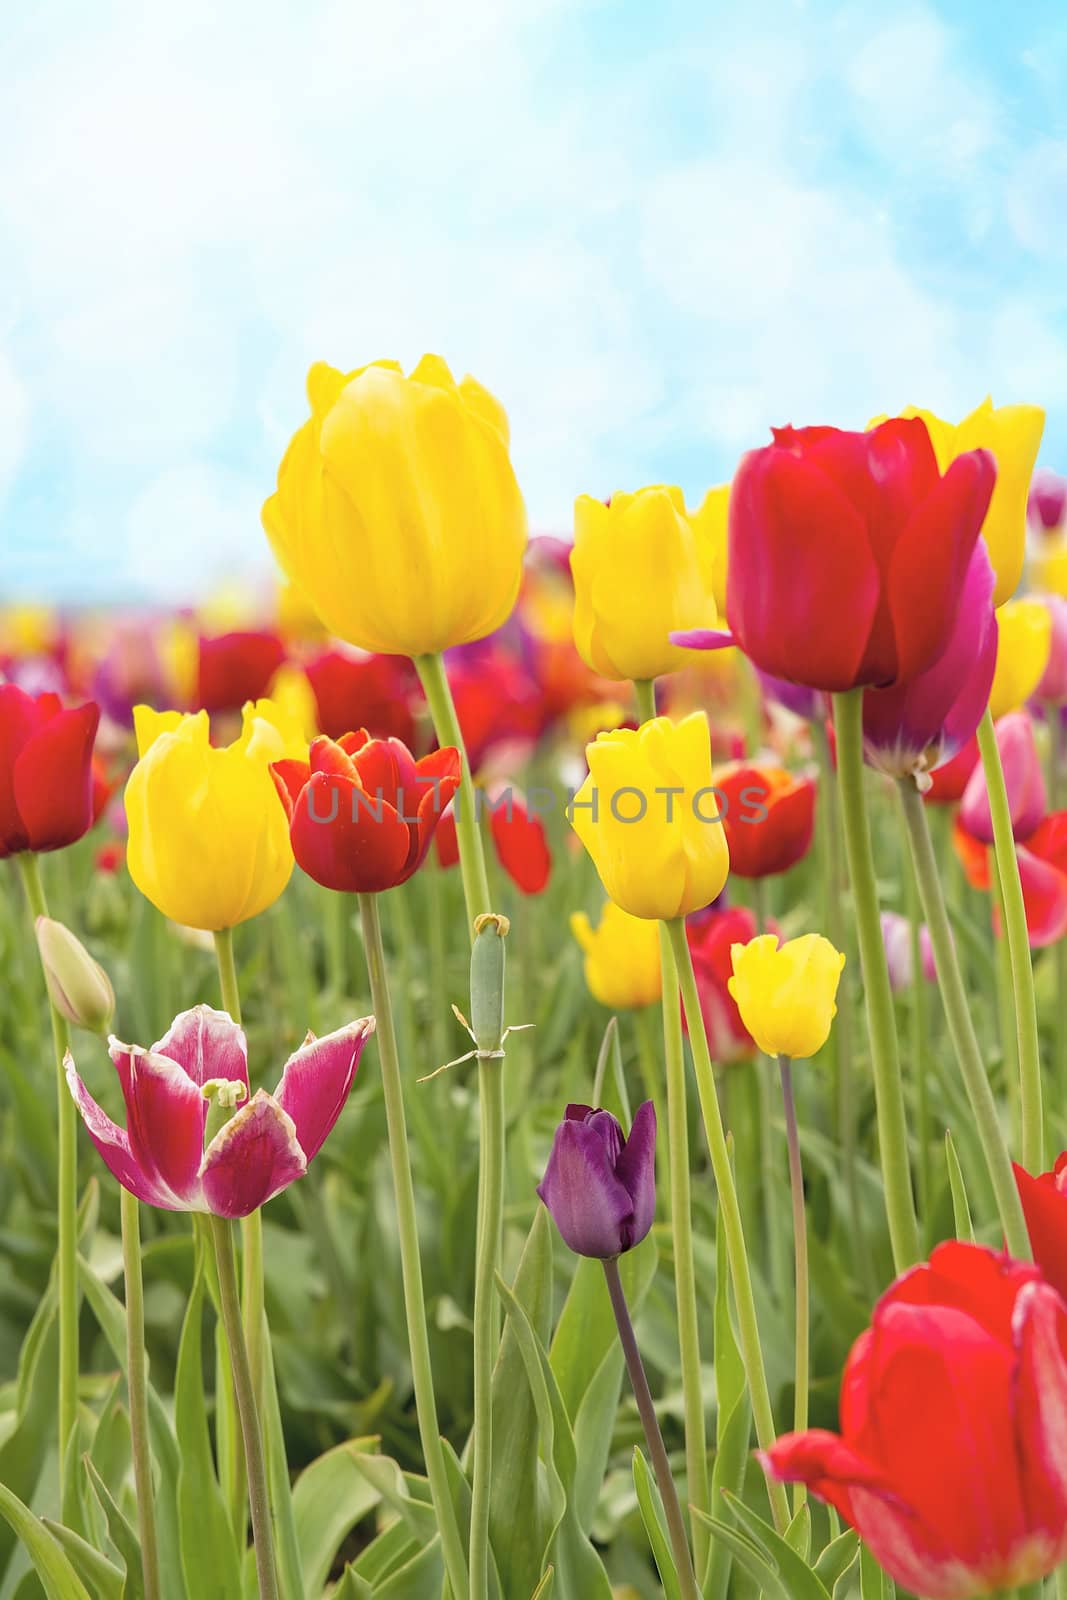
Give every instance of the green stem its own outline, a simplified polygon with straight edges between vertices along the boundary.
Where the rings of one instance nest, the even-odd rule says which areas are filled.
[[[795,1262],[795,1370],[794,1431],[801,1432],[807,1429],[809,1410],[810,1327],[808,1254],[803,1176],[790,1058],[780,1054],[778,1060],[788,1147]],[[807,1498],[805,1485],[797,1484],[794,1490],[793,1514],[800,1511]]]
[[[687,1540],[684,1521],[666,1451],[625,1297],[617,1259],[603,1260],[603,1267],[621,1344],[662,1500],[681,1594],[687,1600],[699,1600],[700,1592],[697,1585]]]
[[[881,927],[876,881],[864,790],[862,735],[863,689],[833,695],[834,720],[838,765],[838,789],[863,978],[875,1092],[881,1165],[894,1266],[899,1274],[921,1258],[921,1246],[910,1177],[903,1089],[892,999]]]
[[[227,1219],[212,1214],[210,1221],[218,1278],[221,1316],[230,1354],[234,1388],[243,1439],[258,1586],[261,1600],[280,1600],[274,1549],[274,1539],[260,1420],[238,1300],[232,1226]]]
[[[775,1438],[775,1426],[764,1363],[740,1209],[716,1092],[712,1063],[683,919],[666,924],[678,973],[689,1030],[699,1100],[719,1199],[738,1320],[742,1357],[748,1383],[757,1438],[762,1449],[769,1449]],[[782,1484],[768,1480],[767,1487],[776,1528],[783,1533],[789,1520],[787,1495]]]
[[[1017,1259],[1031,1260],[1031,1249],[1023,1212],[995,1102],[975,1030],[944,901],[924,805],[912,780],[900,779],[899,788],[915,872],[932,946],[948,1025],[994,1191],[1008,1249]],[[916,972],[915,980],[921,983],[921,974]]]
[[[68,1446],[77,1426],[79,1361],[77,1251],[77,1111],[66,1082],[64,1060],[70,1045],[69,1025],[49,999],[56,1078],[58,1140],[57,1251],[59,1368],[58,1393],[58,1436],[60,1480],[64,1483]],[[36,856],[28,851],[16,855],[30,912],[32,934],[37,917],[49,915]]]
[[[866,1245],[859,1182],[852,1044],[855,1036],[855,990],[848,965],[841,977],[837,998],[838,1012],[831,1040],[836,1079],[835,1102],[855,1265],[868,1297],[873,1300],[877,1292],[870,1251]],[[826,841],[825,926],[832,945],[851,956],[843,908],[845,876],[840,837],[838,798],[834,766],[824,722],[817,717],[810,725],[818,762],[820,822]]]
[[[456,832],[468,919],[472,926],[475,917],[492,909],[475,794],[470,768],[442,657],[435,654],[413,658],[427,699],[437,738],[442,745],[451,745],[459,751],[461,762],[461,781],[455,809]],[[473,935],[473,926],[467,931]],[[490,1290],[495,1295],[495,1285]]]
[[[768,1252],[768,1276],[775,1296],[785,1298],[786,1249],[779,1210],[775,1154],[775,1132],[773,1114],[773,1062],[760,1053],[755,1059],[753,1065],[758,1093],[757,1133],[759,1150],[760,1184],[765,1238]],[[752,881],[752,905],[757,936],[763,934],[768,926],[765,886],[761,879]]]
[[[499,1340],[499,1305],[495,1284],[500,1255],[505,1179],[505,1116],[503,1075],[499,1061],[479,1061],[480,1150],[474,1295],[474,1398],[470,1543],[470,1600],[486,1600],[488,1593],[489,1543],[489,1506],[492,1466],[492,1372]],[[486,865],[470,768],[442,658],[435,654],[416,657],[414,661],[425,693],[439,743],[455,747],[460,752],[461,780],[455,818],[468,925],[468,936],[474,938],[474,918],[492,910]]]
[[[257,1405],[261,1407],[263,1398],[263,1333],[265,1302],[261,1212],[257,1210],[242,1220],[242,1299],[245,1347],[247,1351]],[[234,956],[232,927],[215,931],[214,941],[219,981],[223,1008],[238,1025],[242,1021],[241,1005]],[[245,1485],[240,1454],[235,1451],[230,1459],[232,1477],[228,1487],[232,1515],[238,1528],[243,1526],[245,1519]],[[219,1401],[230,1409],[229,1438],[233,1437],[234,1384],[225,1382]],[[229,1358],[232,1369],[233,1356],[231,1351]]]
[[[666,1066],[670,1208],[685,1430],[688,1502],[699,1511],[709,1511],[709,1487],[705,1414],[700,1358],[695,1264],[692,1222],[686,1084],[678,978],[667,928],[660,924],[660,944],[664,1054]],[[698,1572],[704,1573],[709,1543],[705,1522],[698,1517],[691,1518],[694,1562]]]
[[[1055,1042],[1059,1108],[1067,1108],[1067,1004],[1062,1003],[1062,999],[1067,993],[1067,937],[1061,937],[1054,946],[1055,991],[1061,1002],[1055,1007]],[[1049,808],[1053,813],[1063,807],[1064,767],[1067,760],[1067,727],[1061,706],[1055,705],[1046,708],[1050,726],[1049,751]],[[1053,1148],[1059,1148],[1054,1139]]]
[[[1020,876],[1004,775],[992,717],[987,707],[977,733],[988,795],[998,872],[1003,896],[1004,929],[1010,954],[1018,1039],[1022,1126],[1022,1165],[1033,1174],[1044,1170],[1044,1142],[1040,1056],[1032,963]]]
[[[127,1379],[134,1478],[138,1512],[143,1583],[145,1600],[160,1600],[160,1582],[148,1423],[147,1374],[139,1202],[123,1187],[120,1198],[127,1334]]]
[[[364,893],[358,897],[376,1028],[396,1211],[409,1350],[419,1432],[453,1600],[460,1600],[467,1594],[467,1564],[450,1492],[437,1415],[425,1306],[415,1200],[404,1108],[403,1087],[376,895]]]
[[[916,1138],[918,1149],[917,1174],[919,1215],[924,1241],[929,1238],[932,1200],[932,1157],[928,1092],[927,997],[922,958],[922,904],[913,861],[909,858],[904,865],[912,981],[909,996],[910,1043],[915,1104]]]

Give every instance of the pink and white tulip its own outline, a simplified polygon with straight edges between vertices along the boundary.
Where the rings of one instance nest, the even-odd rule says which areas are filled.
[[[362,1017],[322,1039],[311,1034],[286,1063],[274,1094],[261,1089],[250,1095],[245,1032],[226,1013],[201,1004],[179,1015],[163,1038],[147,1050],[109,1038],[109,1052],[117,1070],[126,1108],[126,1129],[113,1122],[84,1087],[69,1051],[64,1061],[68,1084],[96,1149],[119,1182],[144,1203],[170,1210],[206,1212],[229,1218],[245,1217],[304,1174],[340,1115],[353,1081],[362,1049],[375,1024],[373,1017]],[[205,1140],[212,1102],[234,1113]]]

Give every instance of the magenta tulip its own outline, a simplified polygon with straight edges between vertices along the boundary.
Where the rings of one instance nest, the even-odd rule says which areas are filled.
[[[169,1210],[209,1212],[227,1218],[245,1217],[304,1174],[340,1115],[352,1083],[364,1043],[374,1028],[374,1017],[364,1017],[320,1039],[311,1034],[286,1063],[274,1095],[260,1089],[250,1097],[245,1032],[226,1013],[201,1005],[180,1014],[162,1039],[148,1050],[109,1039],[109,1052],[118,1074],[126,1108],[126,1130],[114,1123],[87,1091],[68,1051],[65,1062],[68,1084],[93,1143],[116,1179],[142,1202]],[[205,1139],[214,1100],[224,1115],[233,1107],[233,1114]]]
[[[1013,831],[1016,840],[1024,840],[1036,830],[1046,813],[1046,792],[1043,774],[1035,743],[1031,719],[1024,710],[1006,714],[996,725],[996,738],[1003,768]],[[977,765],[963,793],[959,816],[960,826],[974,838],[985,844],[993,843],[993,828],[983,767]]]
[[[655,1156],[656,1118],[651,1100],[638,1107],[628,1140],[616,1118],[608,1111],[579,1104],[567,1105],[564,1121],[558,1126],[546,1173],[536,1191],[552,1215],[567,1246],[578,1254],[608,1260],[634,1247],[647,1235],[655,1215]]]
[[[930,773],[961,750],[975,733],[987,705],[997,659],[998,629],[993,602],[995,575],[982,539],[973,550],[954,614],[954,620],[945,649],[932,666],[907,681],[885,688],[867,688],[863,704],[864,752],[869,764],[893,777],[913,776],[921,790],[930,787]]]
[[[1050,535],[1059,531],[1067,519],[1067,479],[1048,469],[1039,469],[1034,473],[1028,498],[1027,517],[1030,527],[1041,534]]]
[[[1049,657],[1043,674],[1033,697],[1038,701],[1060,707],[1067,705],[1067,600],[1058,595],[1045,595],[1039,597],[1049,613],[1051,622]]]

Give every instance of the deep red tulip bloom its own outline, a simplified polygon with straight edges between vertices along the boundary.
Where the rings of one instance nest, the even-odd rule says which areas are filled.
[[[1013,1163],[1014,1171],[1035,1261],[1050,1284],[1067,1300],[1067,1151],[1057,1158],[1053,1170],[1033,1176],[1018,1164]]]
[[[285,659],[285,646],[277,634],[265,631],[235,631],[212,637],[200,637],[199,642],[196,707],[212,713],[239,709],[248,701],[253,701],[266,695],[274,675]]]
[[[571,1103],[556,1133],[544,1179],[536,1191],[550,1212],[566,1244],[576,1253],[599,1259],[611,1259],[639,1244],[651,1228],[655,1210],[655,1155],[656,1119],[652,1101],[645,1101],[636,1112],[629,1137],[625,1139],[620,1124],[609,1111]]]
[[[731,872],[741,878],[758,879],[786,871],[804,857],[811,845],[814,825],[815,786],[808,778],[798,777],[778,767],[739,763],[716,773],[716,788],[721,796],[719,807],[729,849]]]
[[[170,1210],[200,1211],[231,1218],[246,1216],[304,1174],[334,1125],[346,1101],[365,1041],[374,1028],[374,1019],[366,1016],[321,1039],[311,1034],[286,1063],[274,1094],[261,1089],[249,1097],[246,1036],[226,1013],[201,1005],[178,1016],[164,1038],[147,1050],[109,1039],[109,1051],[117,1071],[126,1107],[126,1129],[119,1128],[94,1100],[78,1075],[69,1051],[65,1063],[68,1084],[94,1145],[117,1181],[144,1203]],[[229,1102],[238,1107],[205,1144],[210,1094],[227,1085]]]
[[[416,762],[405,745],[396,739],[376,740],[360,729],[336,742],[322,736],[312,742],[307,763],[287,759],[272,765],[276,787],[289,817],[291,842],[297,863],[316,882],[341,892],[375,893],[397,886],[411,876],[423,860],[440,817],[460,784],[460,754],[447,746]]]
[[[352,728],[364,728],[374,739],[394,738],[411,748],[415,743],[415,724],[413,709],[421,693],[415,669],[407,658],[384,654],[357,655],[334,648],[319,654],[306,666],[306,674],[316,700],[318,727],[330,739],[339,739]]]
[[[523,752],[537,740],[545,721],[540,688],[522,662],[492,638],[448,653],[449,679],[457,715],[472,770],[478,772],[495,746],[518,747]]]
[[[700,1005],[712,1057],[717,1062],[725,1064],[755,1056],[759,1049],[745,1027],[736,1003],[729,991],[728,984],[733,973],[731,949],[734,944],[747,944],[758,932],[755,916],[746,906],[711,910],[686,920],[686,933],[694,968]],[[683,1026],[689,1031],[683,1007]],[[777,931],[772,922],[765,931]]]
[[[12,684],[0,685],[0,858],[24,851],[45,852],[73,844],[89,830],[94,819],[93,747],[100,711],[93,701],[73,709],[64,709],[57,695],[47,693],[34,697]]]
[[[975,735],[989,699],[997,659],[998,627],[993,602],[995,576],[983,541],[979,540],[972,554],[945,649],[931,667],[911,678],[888,688],[867,688],[863,702],[864,751],[868,763],[891,777],[912,776],[921,789],[930,787],[932,771],[958,753]]]
[[[1062,1422],[1067,1406],[1067,1307],[1036,1267],[966,1243],[950,1242],[895,1282],[875,1306],[871,1328],[854,1343],[842,1380],[839,1435],[819,1429],[784,1436],[761,1458],[766,1471],[781,1481],[802,1481],[854,1526],[882,1566],[899,1584],[932,1600],[963,1600],[1040,1579],[1067,1557],[1067,1461]]]
[[[733,480],[729,501],[727,616],[732,638],[763,672],[817,689],[837,691],[905,682],[933,665],[948,643],[969,562],[996,482],[993,456],[981,449],[958,456],[942,477],[924,422],[896,417],[862,434],[824,427],[774,429],[774,444],[745,454]],[[722,636],[672,635],[676,643],[719,645]]]
[[[526,895],[537,895],[547,887],[551,871],[551,857],[542,820],[528,809],[521,795],[514,789],[506,789],[491,796],[490,831],[498,858],[512,882]]]
[[[932,771],[930,785],[923,797],[929,804],[953,804],[960,800],[970,777],[980,759],[977,736],[973,736],[955,755]]]

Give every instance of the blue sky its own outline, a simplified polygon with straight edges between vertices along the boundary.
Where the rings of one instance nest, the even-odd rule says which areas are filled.
[[[567,528],[574,495],[676,480],[692,498],[730,475],[738,454],[783,420],[854,425],[913,401],[958,416],[986,395],[1046,405],[1045,464],[1067,470],[1067,35],[1058,3],[988,4],[676,0],[569,3],[559,0],[296,0],[43,3],[7,18],[0,115],[0,595],[101,600],[193,599],[229,577],[253,583],[271,569],[258,515],[288,437],[304,416],[303,375],[317,357],[347,366],[434,349],[496,390],[511,414],[514,458],[536,528]]]

